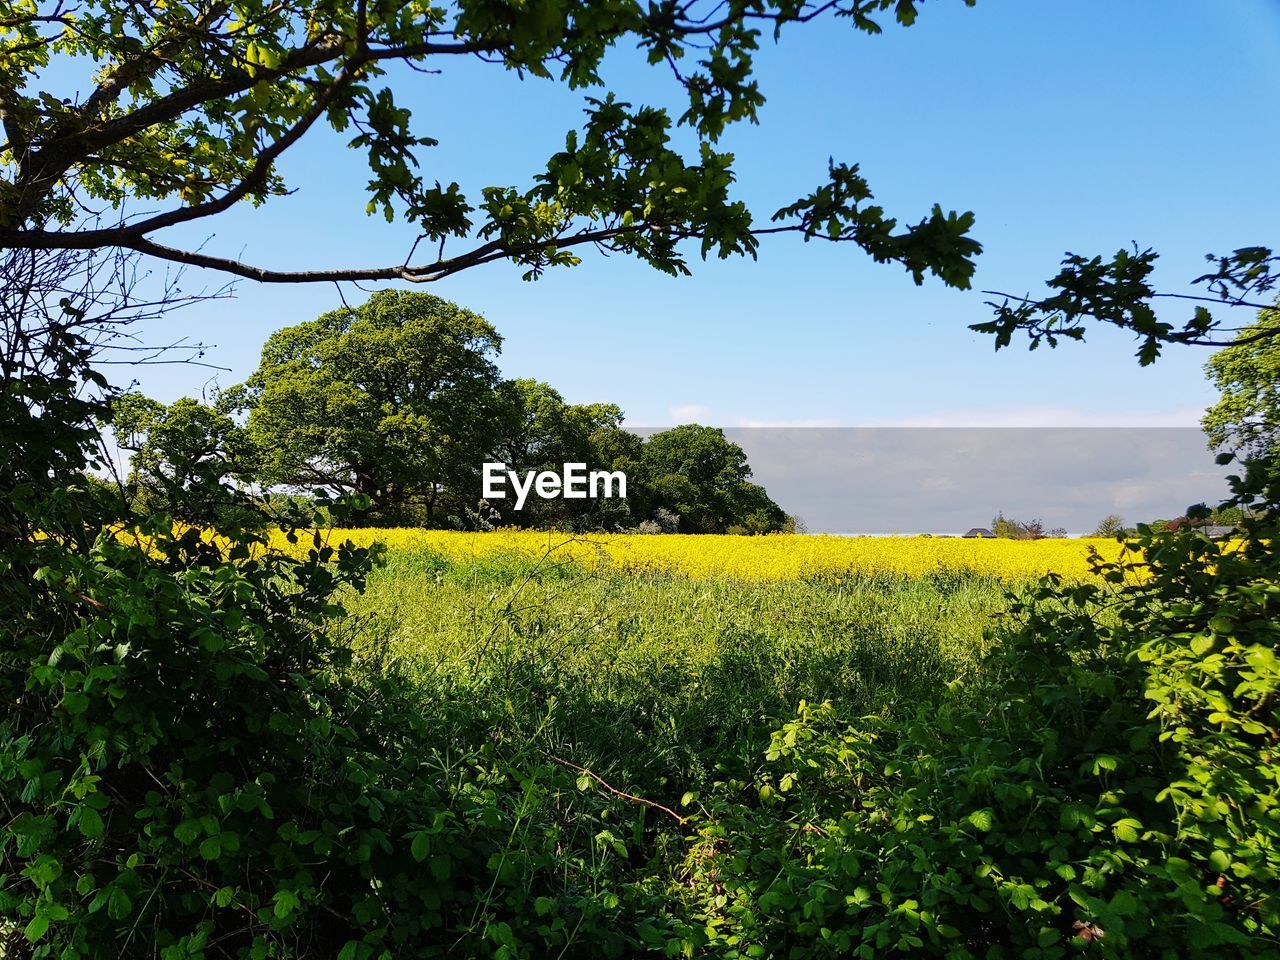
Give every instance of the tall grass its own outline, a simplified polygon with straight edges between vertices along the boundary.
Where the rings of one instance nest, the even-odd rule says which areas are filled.
[[[858,575],[773,583],[586,568],[555,555],[497,554],[463,560],[428,551],[396,551],[348,606],[360,618],[363,652],[407,671],[421,686],[428,709],[439,709],[448,727],[535,748],[667,800],[744,772],[758,759],[770,732],[803,701],[831,700],[849,714],[883,713],[925,701],[976,677],[984,647],[983,630],[1004,604],[1004,586],[992,576],[940,569],[923,575]]]

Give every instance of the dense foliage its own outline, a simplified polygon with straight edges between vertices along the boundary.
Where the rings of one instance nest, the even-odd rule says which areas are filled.
[[[640,437],[622,428],[623,412],[617,405],[606,403],[570,404],[550,385],[533,379],[518,379],[502,383],[499,396],[500,422],[498,439],[488,458],[522,474],[529,470],[558,472],[565,463],[584,463],[588,470],[621,470],[629,477],[629,491],[635,492],[636,469],[644,444]],[[558,527],[562,529],[614,529],[642,522],[649,514],[639,500],[545,499],[533,497],[517,512],[512,499],[489,501],[486,506],[490,523],[495,526]],[[467,489],[474,502],[481,495],[477,484]]]
[[[612,408],[571,408],[542,387],[499,384],[490,363],[498,339],[482,320],[443,302],[390,295],[277,336],[265,375],[234,396],[265,409],[243,429],[225,408],[108,401],[70,320],[42,327],[39,366],[4,363],[0,423],[0,955],[11,957],[289,958],[702,956],[709,957],[1274,957],[1280,949],[1280,763],[1277,493],[1260,465],[1241,482],[1240,537],[1216,542],[1195,529],[1138,530],[1131,559],[1100,562],[1101,585],[1050,578],[1017,601],[988,652],[943,683],[925,649],[885,644],[887,615],[837,606],[823,628],[859,638],[826,660],[801,606],[764,611],[757,626],[812,635],[804,670],[722,621],[717,679],[747,676],[777,697],[695,698],[684,666],[654,658],[650,693],[566,685],[556,672],[563,625],[519,604],[525,585],[565,570],[538,562],[518,568],[498,621],[480,633],[475,608],[456,612],[479,670],[462,680],[403,674],[377,643],[386,621],[346,616],[378,557],[304,533],[307,517],[283,521],[292,549],[273,549],[237,487],[236,443],[269,481],[355,493],[354,507],[403,518],[414,498],[466,487],[453,435],[536,463],[570,449],[636,465],[647,512],[693,529],[768,529],[779,517],[723,434],[690,427],[637,444],[622,437]],[[871,34],[885,11],[907,26],[918,16],[913,0],[705,4],[469,1],[459,3],[0,1],[0,247],[22,250],[122,249],[266,280],[434,280],[502,259],[534,278],[592,246],[630,254],[670,274],[686,272],[688,246],[705,256],[754,255],[765,231],[853,244],[875,259],[967,288],[978,252],[970,215],[933,211],[904,227],[877,205],[858,167],[831,162],[826,182],[761,226],[733,193],[733,157],[716,146],[728,124],[753,120],[763,99],[752,72],[759,39],[828,12]],[[431,70],[461,55],[588,90],[585,121],[523,186],[491,185],[469,199],[457,183],[427,182],[416,164],[430,144],[382,78],[395,65]],[[394,265],[286,272],[168,243],[195,222],[288,192],[276,161],[324,120],[369,158],[368,211],[411,224],[419,242]],[[1255,245],[1214,260],[1180,326],[1157,312],[1153,251],[1067,257],[1042,299],[1004,297],[982,332],[1052,345],[1102,321],[1134,333],[1146,364],[1168,343],[1214,345],[1223,322],[1208,306],[1256,309],[1280,282],[1275,252]],[[670,73],[688,100],[683,115],[621,102],[601,87],[600,63],[624,42]],[[138,438],[134,506],[88,476],[98,423]],[[788,676],[837,695],[778,724]],[[965,588],[941,572],[902,630]],[[621,790],[552,751],[592,746]],[[1279,331],[1268,313],[1232,350],[1270,341]],[[421,315],[382,322],[381,307],[413,302]],[[623,617],[612,624],[618,652],[640,628]],[[540,663],[506,655],[520,643],[551,651]],[[223,539],[171,522],[215,519]],[[840,599],[857,585],[813,583]],[[677,743],[654,763],[652,742]],[[403,457],[409,477],[385,473]]]
[[[1062,956],[1271,957],[1280,946],[1280,767],[1274,755],[1280,740],[1280,569],[1275,548],[1280,525],[1271,509],[1246,521],[1242,539],[1218,543],[1200,534],[1139,531],[1133,558],[1098,566],[1107,584],[1070,584],[1053,575],[1015,604],[977,693],[889,721],[841,717],[828,705],[802,708],[775,736],[752,804],[730,799],[713,808],[689,859],[697,913],[686,934],[722,956]]]
[[[757,533],[781,530],[787,523],[787,516],[759,485],[750,482],[751,472],[745,453],[739,445],[727,439],[721,430],[689,423],[648,437],[641,451],[638,473],[642,494],[651,508],[665,508],[679,517],[679,531],[689,533],[722,533],[727,531]]]
[[[596,667],[591,647],[565,672],[566,624],[521,599],[541,577],[550,596],[565,595],[569,566],[531,561],[509,572],[510,592],[490,625],[464,617],[471,676],[391,669],[378,630],[395,629],[395,605],[379,603],[384,619],[343,617],[377,557],[298,532],[294,550],[273,550],[247,533],[212,542],[195,530],[130,517],[100,486],[82,482],[95,421],[111,411],[76,392],[88,374],[71,343],[52,373],[5,380],[4,486],[0,754],[0,936],[6,956],[308,957],[705,955],[709,957],[936,956],[1271,957],[1280,945],[1277,838],[1280,828],[1280,684],[1276,492],[1257,467],[1242,482],[1242,538],[1215,542],[1195,530],[1139,531],[1133,554],[1099,564],[1100,583],[1048,578],[1016,603],[985,657],[951,661],[907,645],[921,621],[911,614],[892,650],[872,606],[825,625],[860,631],[849,649],[823,654],[806,603],[763,614],[814,642],[774,653],[709,610],[723,645],[704,688],[698,670],[664,662],[647,689]],[[795,683],[833,696],[767,734]],[[880,602],[853,581],[786,587]],[[925,594],[962,596],[967,587],[939,572]],[[622,652],[636,630],[634,606],[613,626]],[[580,608],[573,616],[588,637],[603,626]],[[895,605],[912,596],[910,581],[889,591]],[[605,780],[564,755],[603,766]],[[728,582],[724,596],[758,603]],[[468,589],[494,590],[463,570]],[[122,521],[145,536],[119,536]]]
[[[425,523],[439,522],[441,493],[465,487],[468,494],[477,489],[480,463],[496,438],[498,372],[493,361],[501,343],[497,332],[480,316],[441,299],[417,292],[383,291],[355,309],[336,309],[314,320],[283,328],[266,340],[258,370],[232,394],[248,414],[244,443],[252,453],[242,469],[246,477],[266,486],[284,484],[366,497],[381,520],[406,522],[416,509]]]
[[[415,689],[373,663],[355,664],[339,630],[335,589],[360,589],[376,553],[307,536],[302,553],[270,551],[251,534],[229,532],[218,542],[162,518],[135,518],[83,478],[96,418],[109,416],[107,405],[75,395],[87,376],[84,352],[70,343],[53,351],[53,370],[5,380],[0,397],[6,422],[0,459],[2,555],[0,678],[0,956],[20,957],[373,957],[446,955],[543,956],[589,939],[595,950],[615,955],[623,938],[608,921],[617,905],[597,885],[609,852],[595,853],[592,798],[555,800],[566,771],[498,743],[445,736]]]
[[[118,445],[130,454],[130,470],[124,492],[139,513],[166,515],[184,523],[236,530],[253,523],[258,514],[248,494],[229,481],[247,454],[241,429],[225,409],[186,397],[166,405],[135,392],[112,397],[110,419]]]

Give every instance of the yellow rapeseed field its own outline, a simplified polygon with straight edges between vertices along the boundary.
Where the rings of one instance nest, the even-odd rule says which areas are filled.
[[[1090,549],[1114,560],[1122,548],[1112,539],[1049,539],[1034,541],[937,537],[852,537],[786,534],[753,536],[602,534],[574,536],[568,534],[518,530],[472,533],[417,529],[366,529],[330,530],[330,543],[348,539],[363,547],[379,540],[391,551],[433,551],[457,560],[507,553],[575,561],[633,571],[672,571],[699,578],[720,576],[756,580],[785,581],[825,574],[888,572],[914,575],[940,569],[967,569],[1012,581],[1031,579],[1052,571],[1073,579],[1088,577]]]

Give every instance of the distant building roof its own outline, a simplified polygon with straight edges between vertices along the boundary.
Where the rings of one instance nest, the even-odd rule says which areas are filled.
[[[993,532],[985,528],[972,528],[962,536],[966,538],[994,538]]]
[[[1234,525],[1219,525],[1209,524],[1203,521],[1193,521],[1185,517],[1179,517],[1168,521],[1167,528],[1170,532],[1177,532],[1184,529],[1194,529],[1211,538],[1227,537],[1235,533],[1237,529]]]

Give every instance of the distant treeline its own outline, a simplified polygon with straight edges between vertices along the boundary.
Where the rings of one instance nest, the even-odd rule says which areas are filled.
[[[1221,506],[1213,508],[1201,503],[1188,508],[1188,513],[1175,518],[1149,521],[1142,525],[1154,531],[1176,530],[1184,526],[1214,530],[1233,528],[1246,517],[1247,511],[1238,506]],[[1069,533],[1062,527],[1048,528],[1043,520],[1037,518],[1029,521],[1022,521],[1005,516],[1002,510],[993,518],[990,529],[977,529],[969,533],[1004,539],[1031,540],[1066,537]],[[1129,525],[1119,514],[1110,514],[1102,519],[1091,532],[1084,536],[1092,538],[1131,537],[1139,532],[1138,525]]]
[[[362,524],[470,528],[502,525],[697,533],[759,533],[794,529],[794,521],[754,482],[744,451],[716,428],[687,424],[643,438],[623,428],[623,411],[613,403],[569,404],[547,383],[529,379],[504,380],[495,365],[502,338],[482,316],[436,297],[416,292],[385,291],[355,309],[339,309],[273,333],[263,348],[260,365],[251,378],[204,401],[188,398],[167,405],[134,392],[115,398],[113,427],[119,447],[133,453],[124,488],[137,505],[190,523],[213,525],[247,516],[253,500],[355,496],[361,504],[354,518]],[[588,469],[621,470],[627,475],[627,499],[530,499],[518,513],[511,499],[481,502],[481,466],[499,460],[514,470],[557,470],[565,463],[585,463]]]

